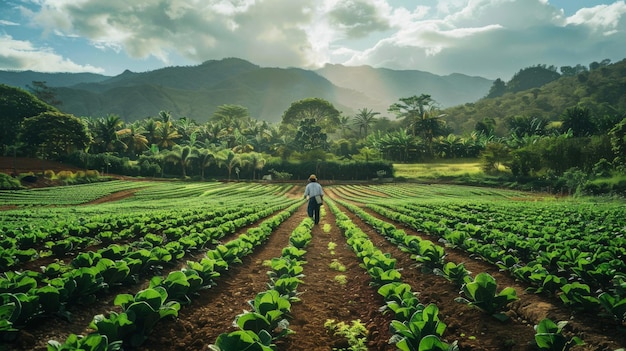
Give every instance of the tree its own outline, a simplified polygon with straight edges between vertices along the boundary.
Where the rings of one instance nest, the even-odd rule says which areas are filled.
[[[215,159],[215,155],[211,150],[202,148],[204,149],[199,149],[197,153],[197,158],[199,161],[200,168],[201,174],[201,178],[204,179],[205,177],[204,170],[208,167],[215,162],[216,158]]]
[[[299,151],[310,151],[316,149],[328,150],[327,134],[322,131],[322,127],[316,124],[315,120],[311,118],[312,119],[307,119],[301,120],[294,141],[294,148]]]
[[[282,123],[287,126],[296,127],[304,120],[312,120],[315,124],[320,126],[325,133],[330,133],[335,130],[340,121],[339,119],[340,113],[330,102],[320,98],[309,98],[297,101],[291,104],[289,108],[285,111],[282,117]]]
[[[136,123],[118,131],[117,134],[120,141],[124,144],[129,155],[133,159],[148,149],[148,140],[142,132],[142,127],[137,125]]]
[[[525,68],[516,73],[513,77],[507,84],[507,91],[513,93],[538,87],[540,87],[557,79],[560,78],[560,74],[556,71],[556,67],[543,65],[537,65],[537,66]]]
[[[2,128],[0,128],[0,145],[2,154],[6,154],[6,148],[16,144],[21,122],[26,118],[36,116],[44,112],[58,112],[57,109],[40,100],[30,93],[22,89],[11,87],[0,83],[0,107],[2,123]]]
[[[494,135],[495,132],[496,122],[494,118],[486,117],[479,121],[477,122],[474,129],[476,132],[481,133],[485,135]]]
[[[563,132],[571,129],[574,137],[589,136],[595,134],[596,128],[591,115],[591,112],[587,107],[576,107],[567,108],[560,118],[563,122],[561,126]]]
[[[510,150],[505,144],[493,142],[487,144],[485,150],[481,154],[482,164],[482,168],[485,172],[490,173],[499,172],[501,166],[506,166],[510,160]]]
[[[623,167],[626,167],[626,117],[622,121],[617,124],[610,130],[609,135],[611,143],[612,149],[615,155],[615,159],[614,162]]]
[[[379,112],[374,112],[372,109],[363,108],[358,111],[358,113],[354,116],[353,121],[354,125],[358,127],[359,131],[359,136],[361,136],[361,132],[363,132],[363,137],[367,138],[368,132],[376,117],[376,116],[380,114]]]
[[[548,122],[547,120],[541,117],[521,116],[515,116],[506,120],[507,125],[509,126],[510,134],[516,137],[530,136],[537,135],[545,135],[546,129]]]
[[[182,174],[182,178],[185,179],[187,176],[186,170],[191,160],[197,157],[196,149],[186,146],[175,145],[165,156],[165,160],[180,165]]]
[[[247,161],[247,165],[251,166],[252,172],[252,180],[256,179],[256,170],[260,171],[264,168],[267,161],[266,160],[263,156],[263,155],[257,152],[249,152],[251,153],[244,154],[242,157]]]
[[[487,98],[496,98],[502,96],[506,91],[506,85],[504,81],[503,81],[499,78],[497,78],[493,83],[486,97]]]
[[[157,145],[164,149],[168,149],[176,145],[176,140],[182,137],[181,136],[170,120],[165,121],[157,122],[156,137]]]
[[[33,94],[40,100],[45,102],[50,105],[54,106],[58,106],[63,105],[61,101],[57,99],[56,94],[56,89],[47,86],[46,81],[32,81],[32,86],[27,85],[27,87],[31,92]]]
[[[212,121],[220,122],[224,126],[228,127],[232,127],[234,122],[241,121],[246,121],[250,119],[250,115],[248,110],[245,106],[225,104],[225,105],[219,105],[211,118]]]
[[[44,112],[36,116],[24,119],[21,132],[19,139],[34,151],[40,149],[44,157],[56,157],[66,155],[76,151],[84,151],[92,141],[86,123],[79,118],[72,115],[59,112]]]
[[[228,180],[231,180],[232,170],[238,166],[242,166],[242,160],[240,155],[236,154],[230,149],[223,149],[216,155],[217,163],[219,167],[225,166],[228,172]]]
[[[111,114],[106,117],[97,119],[93,124],[92,131],[94,135],[94,142],[93,151],[98,153],[115,151],[119,149],[124,149],[127,147],[120,141],[119,132],[124,124],[123,120],[117,115]]]

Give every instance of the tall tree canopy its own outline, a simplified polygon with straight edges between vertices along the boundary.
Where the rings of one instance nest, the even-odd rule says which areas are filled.
[[[0,118],[2,122],[2,128],[0,128],[0,147],[4,155],[6,147],[15,144],[20,127],[20,123],[26,118],[35,116],[43,112],[50,111],[57,111],[57,109],[36,98],[35,96],[25,90],[0,84],[0,111],[2,111]]]
[[[58,112],[44,112],[36,116],[27,118],[22,123],[22,130],[20,136],[20,140],[24,142],[31,150],[31,152],[41,151],[44,157],[66,155],[78,150],[85,150],[92,141],[92,139],[85,122],[79,118],[72,115]]]
[[[300,125],[301,121],[306,120],[312,120],[323,129],[323,131],[328,133],[334,131],[339,122],[340,111],[339,111],[329,102],[320,98],[308,98],[292,103],[282,116],[282,123],[292,127],[296,127]]]

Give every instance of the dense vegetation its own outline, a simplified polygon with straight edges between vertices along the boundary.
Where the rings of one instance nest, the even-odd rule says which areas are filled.
[[[53,91],[39,81],[32,90],[40,99],[20,89],[3,86],[3,115],[8,121],[4,130],[1,145],[3,155],[38,157],[65,161],[85,169],[135,176],[196,178],[258,179],[270,175],[275,179],[303,179],[310,173],[316,173],[324,179],[369,179],[393,176],[392,162],[412,163],[432,161],[438,159],[481,158],[485,174],[498,177],[489,181],[529,187],[595,193],[623,193],[626,187],[624,145],[626,103],[623,80],[626,60],[612,65],[606,60],[589,67],[562,67],[560,75],[554,67],[537,66],[521,70],[509,82],[495,81],[489,96],[475,103],[443,110],[429,93],[400,98],[386,110],[397,119],[379,118],[380,112],[364,107],[352,116],[343,115],[333,104],[323,98],[307,98],[293,102],[283,113],[281,123],[274,125],[254,119],[244,105],[220,105],[206,124],[184,117],[176,118],[166,111],[140,121],[129,122],[117,115],[78,118],[61,112],[40,100],[60,104]],[[484,180],[466,179],[471,182]]]

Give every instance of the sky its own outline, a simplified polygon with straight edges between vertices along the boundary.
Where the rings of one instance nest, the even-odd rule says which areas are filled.
[[[90,72],[114,76],[124,71],[143,72],[169,66],[187,66],[230,57],[238,57],[264,67],[297,67],[314,70],[328,63],[352,66],[366,65],[401,70],[419,70],[441,75],[458,73],[508,81],[520,69],[537,65],[572,66],[608,59],[616,63],[626,57],[626,0],[286,0],[1,0],[0,5],[0,70],[30,70],[44,72]]]

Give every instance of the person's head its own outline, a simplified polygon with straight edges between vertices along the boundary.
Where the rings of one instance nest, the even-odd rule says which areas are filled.
[[[311,174],[309,178],[310,183],[311,182],[315,182],[317,181],[317,177],[313,174]]]

